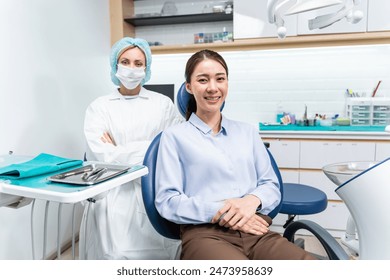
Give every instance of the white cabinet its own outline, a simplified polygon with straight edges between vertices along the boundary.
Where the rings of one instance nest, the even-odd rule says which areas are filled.
[[[297,23],[298,23],[297,30],[297,35],[318,34],[324,34],[343,33],[362,32],[366,32],[367,26],[367,12],[368,0],[361,0],[360,4],[354,8],[362,11],[364,15],[365,15],[361,21],[355,24],[352,24],[347,21],[346,18],[343,18],[339,21],[323,29],[319,29],[309,30],[309,20],[314,19],[315,17],[327,14],[332,14],[340,10],[340,6],[334,6],[317,10],[315,10],[298,14],[298,18]]]
[[[322,169],[323,166],[334,163],[352,161],[374,161],[375,153],[375,143],[342,141],[301,141],[300,168],[317,169]]]
[[[323,191],[327,196],[328,200],[341,200],[339,196],[337,195],[335,191],[338,186],[337,186],[329,179],[326,176],[322,171],[323,170],[300,170],[299,175],[299,182],[303,184],[311,186],[319,189]]]
[[[271,140],[266,140],[270,145],[269,149],[273,156],[276,162],[280,168],[299,168],[299,160],[300,146],[300,142],[298,141]]]
[[[390,1],[386,0],[370,0],[368,4],[368,20],[367,31],[383,31],[390,30]]]
[[[234,1],[234,16],[233,29],[234,39],[244,39],[266,37],[277,37],[277,29],[275,25],[268,22],[267,7],[267,1],[251,0],[241,0],[237,1]],[[293,16],[285,17],[285,26],[287,29],[287,36],[297,36],[297,16],[295,15]]]
[[[330,201],[332,202],[328,202],[327,208],[323,212],[312,215],[299,216],[297,220],[311,220],[317,223],[326,229],[335,237],[339,237],[343,236],[346,228],[348,218],[350,214],[349,210],[343,202],[336,202]]]
[[[376,145],[375,160],[377,161],[381,161],[386,159],[390,157],[390,143],[377,143]]]
[[[328,230],[334,237],[340,237],[345,230],[349,212],[346,206],[341,199],[336,193],[337,186],[325,176],[321,168],[328,164],[339,162],[358,161],[370,161],[381,160],[390,157],[390,141],[376,141],[337,139],[307,139],[303,138],[289,139],[272,137],[268,138],[263,136],[264,141],[270,143],[270,150],[274,157],[280,169],[282,176],[284,182],[299,183],[311,186],[319,189],[326,193],[328,200],[328,206],[326,210],[320,213],[312,215],[302,215],[297,218],[304,219],[313,220]],[[286,215],[278,216],[274,222],[274,230],[283,231],[282,226],[286,220]]]

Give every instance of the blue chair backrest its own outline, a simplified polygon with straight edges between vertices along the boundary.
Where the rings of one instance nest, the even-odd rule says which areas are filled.
[[[281,194],[281,201],[277,207],[267,215],[271,217],[272,218],[274,218],[279,212],[282,206],[283,196],[283,182],[282,177],[277,164],[274,158],[268,148],[266,148],[271,162],[271,164],[278,179],[280,192]]]
[[[154,139],[150,145],[145,155],[143,164],[148,167],[149,173],[141,178],[142,191],[143,201],[145,206],[146,212],[151,223],[157,232],[163,236],[168,238],[175,239],[179,239],[180,237],[179,225],[169,221],[162,217],[160,215],[155,206],[155,197],[156,193],[155,186],[155,182],[156,164],[159,145],[160,144],[161,132]]]

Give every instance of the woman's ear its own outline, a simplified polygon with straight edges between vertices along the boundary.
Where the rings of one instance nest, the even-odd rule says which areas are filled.
[[[192,94],[191,89],[191,87],[189,83],[186,83],[186,91],[191,94]]]

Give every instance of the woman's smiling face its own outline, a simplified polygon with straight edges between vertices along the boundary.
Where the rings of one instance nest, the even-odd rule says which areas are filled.
[[[190,79],[191,82],[186,84],[186,88],[189,93],[193,94],[197,104],[197,108],[196,112],[197,116],[216,112],[220,113],[220,109],[227,96],[228,90],[228,80],[225,68],[218,62],[212,59],[204,59],[195,67]]]

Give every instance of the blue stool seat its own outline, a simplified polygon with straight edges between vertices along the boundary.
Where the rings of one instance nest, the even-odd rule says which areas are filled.
[[[325,210],[327,206],[327,198],[326,194],[322,191],[316,188],[306,185],[295,183],[283,183],[284,187],[284,193],[283,202],[281,208],[280,213],[291,215],[306,215],[319,213]]]

